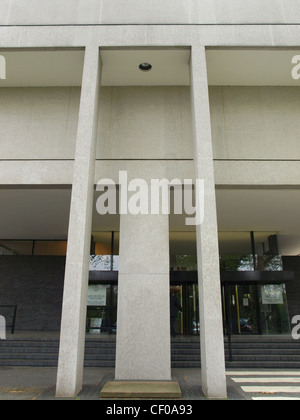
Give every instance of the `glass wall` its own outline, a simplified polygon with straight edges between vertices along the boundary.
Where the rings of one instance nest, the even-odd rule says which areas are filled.
[[[278,248],[276,232],[219,232],[220,265],[222,284],[222,297],[224,316],[224,330],[233,334],[284,334],[290,332],[289,318],[285,283],[281,279],[280,274],[273,282],[264,272],[283,272],[282,258]],[[179,314],[176,324],[177,333],[192,335],[199,332],[199,316],[197,278],[196,232],[170,232],[170,256],[171,276],[178,281],[172,283],[183,306],[183,313]],[[262,272],[257,277],[254,272]],[[246,273],[254,274],[250,276]]]
[[[219,243],[220,265],[220,271],[254,271],[254,262],[251,245],[250,232],[219,232]]]
[[[282,271],[282,260],[278,248],[276,232],[219,232],[218,236],[219,242],[220,266],[220,271]],[[171,271],[197,271],[196,240],[196,232],[170,232],[170,261]]]
[[[92,334],[115,334],[117,327],[117,296],[118,288],[117,283],[109,283],[90,282],[88,292],[87,311],[86,332]]]
[[[119,261],[119,232],[98,232],[92,234],[91,248],[90,265],[90,271],[118,271]]]
[[[260,303],[260,317],[262,332],[264,334],[277,334],[288,333],[290,329],[289,317],[287,307],[287,297],[285,284],[266,284],[258,286],[258,291]]]
[[[267,272],[283,272],[282,258],[279,251],[276,232],[219,232],[221,278],[224,280],[222,285],[223,295],[223,303],[225,326],[225,330],[235,334],[284,334],[290,332],[289,317],[285,284],[277,277],[274,283],[262,274],[254,280],[241,276],[233,275],[234,272]],[[226,277],[222,276],[222,272],[227,272]]]
[[[196,232],[170,232],[170,267],[171,271],[197,271]]]
[[[224,313],[225,331],[230,331],[234,334],[275,334],[290,333],[287,292],[290,283],[285,283],[281,279],[283,269],[282,260],[278,247],[276,232],[219,232],[220,267],[221,271],[223,309]],[[93,232],[91,243],[89,297],[88,302],[87,331],[93,333],[93,331],[115,333],[117,326],[117,286],[119,263],[119,232]],[[197,270],[196,241],[196,232],[170,232],[170,253],[171,287],[176,289],[176,294],[183,308],[183,312],[179,313],[176,323],[176,333],[181,334],[192,335],[199,334],[199,304]],[[39,240],[23,241],[0,240],[0,255],[9,256],[27,255],[32,256],[66,256],[67,241],[43,241]],[[269,272],[276,272],[277,276]],[[276,281],[271,280],[276,277]]]
[[[174,290],[177,297],[178,301],[183,309],[183,311],[178,313],[178,315],[174,327],[176,334],[183,335],[200,335],[199,307],[198,284],[190,282],[185,282],[177,285],[171,285],[171,290]]]
[[[92,248],[90,259],[90,271],[112,271],[112,265],[112,236],[111,232],[104,232],[98,233],[93,235],[92,240]]]
[[[283,267],[282,258],[279,251],[278,242],[278,235],[274,232],[254,232],[256,233],[251,233],[253,242],[253,252],[255,255],[255,270],[260,271],[283,271]]]
[[[0,255],[8,255],[15,256],[19,255],[36,256],[65,256],[67,249],[67,241],[59,241],[36,240],[20,241],[0,240]]]
[[[90,277],[88,293],[87,308],[86,332],[92,334],[115,334],[117,329],[117,295],[118,291],[117,278],[117,272],[119,268],[119,232],[93,232],[91,244],[90,267]],[[106,281],[105,280],[107,276],[111,276]],[[111,277],[113,271],[115,274]]]
[[[233,334],[251,334],[249,333],[257,334],[260,332],[258,314],[258,298],[256,285],[246,284],[248,285],[236,284],[226,284],[222,286],[223,296],[223,304],[225,327],[226,332],[230,331]]]
[[[282,271],[282,259],[278,249],[277,236],[276,232],[219,232],[220,263],[221,271]]]

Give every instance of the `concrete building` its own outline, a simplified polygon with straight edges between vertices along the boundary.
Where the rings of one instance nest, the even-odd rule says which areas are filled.
[[[17,330],[60,331],[57,395],[76,395],[81,389],[86,328],[103,330],[117,334],[116,379],[137,380],[171,380],[170,337],[170,278],[183,307],[183,315],[177,318],[176,332],[188,335],[200,333],[203,392],[210,397],[226,397],[224,334],[290,334],[293,316],[299,314],[300,272],[299,188],[300,184],[299,110],[300,106],[300,4],[294,0],[148,0],[51,0],[28,0],[21,3],[15,0],[3,0],[0,5],[0,191],[1,213],[0,224],[1,306],[18,305]],[[204,180],[204,219],[200,226],[186,226],[186,214],[99,214],[96,203],[101,193],[95,188],[100,179],[111,179],[119,186],[120,172],[127,173],[128,180],[141,179],[150,184],[152,179]]]

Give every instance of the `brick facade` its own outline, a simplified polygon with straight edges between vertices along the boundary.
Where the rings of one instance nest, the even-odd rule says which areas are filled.
[[[16,321],[16,330],[21,331],[59,331],[60,327],[65,265],[65,257],[1,256],[0,258],[0,316],[2,311],[8,319],[7,324],[11,323],[11,311],[4,310],[1,305],[18,305]]]

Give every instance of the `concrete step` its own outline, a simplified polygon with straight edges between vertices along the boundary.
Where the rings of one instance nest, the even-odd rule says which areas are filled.
[[[233,361],[229,362],[229,348],[227,340],[225,340],[226,367],[231,368],[292,368],[300,368],[300,343],[287,339],[282,340],[274,338],[268,342],[264,336],[260,342],[260,338],[248,337],[239,338],[232,343],[232,351]],[[59,347],[59,339],[35,339],[12,339],[0,341],[0,366],[57,366]],[[86,340],[85,361],[85,366],[90,367],[115,367],[116,342],[115,338],[102,340],[94,337]],[[171,349],[172,368],[200,368],[201,364],[200,349],[200,341],[188,339],[185,341],[182,339],[179,341],[172,342]]]

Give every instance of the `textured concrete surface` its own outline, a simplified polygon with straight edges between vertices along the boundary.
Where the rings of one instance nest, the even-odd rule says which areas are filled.
[[[300,387],[296,388],[300,380],[300,370],[232,370],[226,372],[227,382],[228,400],[248,400],[269,399],[267,400],[288,399],[296,400],[300,399]],[[0,368],[0,400],[61,400],[55,397],[56,368]],[[77,397],[69,398],[62,398],[69,400],[98,400],[100,403],[100,393],[107,382],[114,380],[114,369],[96,368],[84,368],[83,388]],[[177,401],[195,404],[199,401],[207,400],[202,391],[201,384],[201,371],[198,369],[172,369],[172,380],[178,381],[182,394],[182,399]],[[103,399],[101,406],[107,406],[108,400]]]
[[[164,399],[177,398],[177,399],[182,397],[181,391],[178,382],[174,381],[110,381],[105,384],[100,394],[100,398],[159,398]]]

